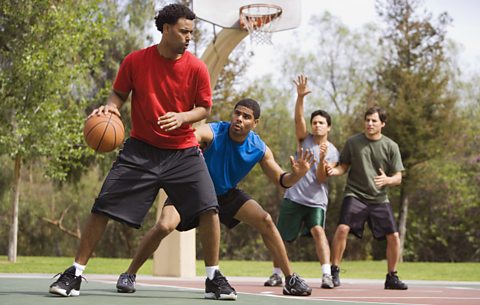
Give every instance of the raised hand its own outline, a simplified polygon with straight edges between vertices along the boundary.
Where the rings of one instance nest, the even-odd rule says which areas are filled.
[[[302,74],[298,76],[297,80],[292,81],[295,83],[297,90],[297,94],[299,97],[303,97],[311,93],[311,91],[308,87],[308,78]]]
[[[292,173],[299,176],[303,176],[308,172],[312,165],[315,161],[313,153],[308,149],[304,151],[303,148],[300,147],[297,153],[297,159],[296,159],[292,156],[290,156],[291,165]]]

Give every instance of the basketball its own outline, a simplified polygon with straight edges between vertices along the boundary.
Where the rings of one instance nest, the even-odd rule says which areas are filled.
[[[123,142],[124,136],[124,126],[120,118],[116,115],[112,113],[108,113],[107,115],[94,115],[88,118],[85,123],[83,132],[84,134],[84,138],[88,146],[96,151],[101,153],[113,151],[115,149]]]

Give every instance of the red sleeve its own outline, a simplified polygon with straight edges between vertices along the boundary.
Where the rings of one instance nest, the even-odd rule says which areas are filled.
[[[124,93],[131,93],[129,92],[133,89],[132,64],[132,54],[128,54],[124,59],[121,64],[114,83],[113,88],[115,90]]]
[[[198,87],[195,105],[204,107],[208,108],[213,106],[212,98],[212,94],[210,82],[210,77],[206,66],[203,62],[199,69],[198,76]]]

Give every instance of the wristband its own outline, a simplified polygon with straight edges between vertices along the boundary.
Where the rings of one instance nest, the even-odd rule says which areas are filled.
[[[279,183],[282,187],[286,189],[291,187],[288,186],[285,186],[283,182],[283,180],[284,176],[288,173],[286,172],[285,172],[281,174],[279,179]]]

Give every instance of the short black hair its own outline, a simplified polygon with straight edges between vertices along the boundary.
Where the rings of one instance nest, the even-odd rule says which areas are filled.
[[[185,18],[189,20],[195,20],[196,16],[189,8],[181,4],[171,4],[162,8],[157,14],[155,18],[155,23],[158,30],[163,33],[163,24],[169,24],[173,25],[176,24],[179,18]]]
[[[317,110],[313,112],[312,113],[310,119],[310,125],[312,122],[314,117],[319,115],[325,118],[327,122],[328,126],[331,126],[331,117],[326,111],[322,110]]]
[[[248,108],[252,110],[253,111],[254,119],[258,119],[260,116],[261,112],[260,107],[257,101],[254,100],[249,98],[245,98],[247,99],[243,99],[238,102],[237,103],[234,108],[235,109],[239,106],[243,106]]]
[[[378,106],[374,106],[369,108],[366,110],[364,117],[365,120],[368,115],[371,115],[375,113],[378,113],[378,115],[381,121],[385,123],[387,120],[387,111],[382,108]]]

